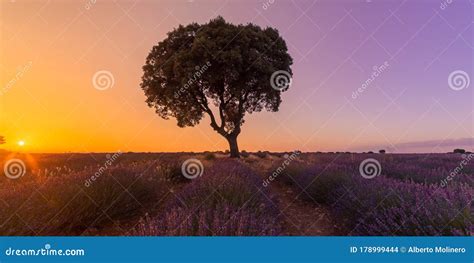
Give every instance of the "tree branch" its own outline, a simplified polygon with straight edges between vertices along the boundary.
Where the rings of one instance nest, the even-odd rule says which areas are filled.
[[[200,105],[204,108],[204,110],[209,116],[211,120],[210,126],[216,131],[220,134],[225,137],[228,135],[225,131],[223,125],[219,126],[216,121],[215,117],[212,111],[209,107],[208,101],[205,95],[202,92],[203,99],[204,101],[205,102]]]
[[[232,136],[237,136],[240,134],[241,130],[241,126],[242,120],[244,116],[244,105],[248,98],[248,95],[251,93],[247,91],[240,97],[239,102],[238,110],[238,114],[234,121],[234,129],[231,133]]]
[[[221,121],[220,128],[224,129],[223,128],[225,127],[225,123],[224,108],[226,105],[228,101],[226,103],[224,100],[224,96],[222,92],[219,97],[220,101],[219,108],[219,113]]]

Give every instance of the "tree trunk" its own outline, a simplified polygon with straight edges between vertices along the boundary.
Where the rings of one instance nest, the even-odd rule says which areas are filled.
[[[230,157],[233,158],[240,158],[240,154],[237,141],[237,136],[229,136],[225,138],[228,140],[230,148]]]

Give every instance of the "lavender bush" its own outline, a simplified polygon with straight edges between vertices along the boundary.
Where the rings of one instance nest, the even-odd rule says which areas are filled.
[[[112,234],[147,235],[251,235],[278,235],[288,232],[280,213],[288,204],[283,204],[272,195],[277,189],[296,194],[299,199],[329,208],[332,215],[346,227],[341,234],[358,235],[474,235],[474,158],[460,154],[433,154],[429,155],[411,154],[301,154],[287,166],[281,169],[283,157],[271,154],[262,159],[250,156],[242,161],[232,160],[215,155],[214,159],[206,160],[205,154],[123,154],[104,170],[104,165],[111,157],[104,154],[82,155],[33,155],[34,163],[28,163],[26,176],[13,180],[0,176],[0,235],[107,235],[116,224],[120,227]],[[204,175],[192,180],[185,178],[181,172],[182,162],[190,158],[199,158],[204,164]],[[381,174],[373,179],[365,179],[359,173],[359,164],[367,158],[378,159],[382,168]],[[280,167],[275,179],[264,187],[262,181]],[[97,179],[90,180],[99,171]],[[282,184],[275,188],[270,184]]]
[[[1,206],[0,221],[0,235],[77,235],[92,227],[100,227],[106,224],[112,224],[119,220],[127,219],[139,213],[143,206],[147,205],[167,193],[167,189],[159,177],[154,174],[150,163],[132,164],[123,167],[119,165],[107,169],[94,181],[87,183],[91,176],[97,173],[97,169],[89,167],[82,171],[62,174],[31,174],[22,181],[3,181],[0,193]]]
[[[321,154],[316,159],[314,155],[303,156],[301,161],[291,164],[280,181],[295,188],[306,201],[328,204],[336,215],[338,215],[346,222],[347,234],[354,235],[474,235],[474,205],[473,162],[460,166],[461,161],[467,156],[453,155],[434,155],[430,156],[416,155],[384,155],[370,154],[362,155],[344,154],[340,155],[330,154]],[[376,158],[380,161],[382,168],[382,174],[374,179],[366,179],[359,175],[358,166],[365,158]],[[445,180],[451,175],[451,180]],[[453,175],[457,168],[457,173]]]
[[[260,181],[253,171],[237,162],[233,161],[220,161],[205,171],[205,175],[188,185],[169,202],[165,213],[161,216],[143,219],[138,227],[132,231],[130,235],[157,235],[212,236],[216,235],[239,236],[278,235],[282,232],[278,217],[278,212],[265,189],[259,189]]]
[[[427,185],[410,181],[402,181],[384,177],[380,177],[369,181],[364,179],[354,178],[350,187],[338,188],[334,196],[344,196],[337,200],[333,200],[333,205],[334,210],[350,219],[353,224],[349,234],[356,235],[413,235],[417,236],[454,235],[473,235],[472,228],[474,223],[473,210],[473,203],[474,193],[473,188],[462,184],[453,185],[446,188],[441,188],[436,185]]]

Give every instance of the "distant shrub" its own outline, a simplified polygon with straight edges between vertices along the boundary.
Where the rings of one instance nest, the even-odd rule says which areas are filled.
[[[462,154],[466,153],[465,149],[455,149],[454,148],[453,153],[457,153]]]
[[[240,155],[241,157],[246,158],[250,156],[250,155],[247,151],[243,150],[244,151],[241,151]]]
[[[212,160],[216,158],[214,153],[210,152],[206,152],[204,155],[204,159],[207,160]]]
[[[262,158],[262,159],[267,157],[267,152],[259,151],[255,153],[256,156],[260,158]]]
[[[285,157],[283,156],[287,153],[281,152],[269,152],[269,155],[279,158]]]
[[[382,149],[380,150],[379,151],[380,154],[384,154],[387,152],[383,149]]]

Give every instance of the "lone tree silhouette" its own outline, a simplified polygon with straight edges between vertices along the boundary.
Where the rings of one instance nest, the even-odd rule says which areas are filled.
[[[4,143],[6,142],[4,136],[0,136],[0,145],[2,144],[6,144]]]
[[[235,25],[227,22],[220,16],[204,24],[193,23],[186,26],[181,25],[167,34],[167,38],[152,48],[143,67],[143,74],[141,86],[145,93],[148,106],[154,108],[159,116],[165,119],[176,117],[178,127],[195,126],[208,114],[210,121],[210,126],[227,140],[229,144],[231,157],[239,157],[237,138],[240,133],[246,113],[260,112],[264,109],[274,112],[278,111],[281,101],[281,92],[287,90],[292,73],[291,69],[292,59],[288,52],[286,44],[276,29],[270,28],[263,29],[255,24]],[[276,76],[274,72],[287,74],[283,76]]]

